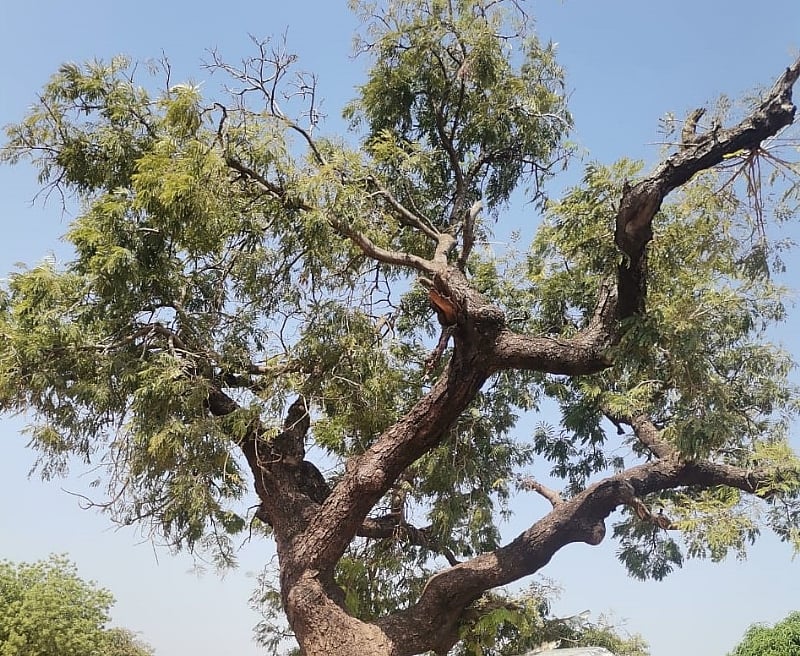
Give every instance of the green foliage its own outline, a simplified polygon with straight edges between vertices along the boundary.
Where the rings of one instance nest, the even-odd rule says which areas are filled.
[[[439,2],[423,18],[408,15],[411,5],[393,5],[395,30],[380,36],[381,48],[396,54],[378,57],[359,98],[350,109],[368,126],[366,157],[324,138],[297,145],[294,119],[234,104],[224,112],[201,97],[197,86],[181,84],[156,93],[136,83],[127,60],[63,66],[42,91],[40,103],[21,124],[10,127],[2,158],[12,162],[28,157],[39,170],[42,182],[65,194],[77,193],[83,207],[65,237],[75,256],[65,263],[49,260],[13,273],[4,292],[0,320],[0,406],[7,411],[34,410],[31,444],[41,452],[39,467],[46,477],[64,473],[72,455],[107,466],[112,516],[124,523],[147,521],[175,547],[211,546],[222,562],[233,558],[229,535],[244,528],[241,500],[247,487],[233,444],[253,416],[276,430],[286,399],[301,392],[314,406],[313,442],[333,461],[333,477],[347,456],[361,451],[425,392],[430,377],[424,366],[432,330],[430,306],[399,268],[373,264],[332,226],[330,216],[380,245],[429,255],[429,245],[364,188],[370,176],[379,176],[400,196],[427,210],[431,224],[444,227],[478,194],[499,202],[528,174],[555,157],[568,123],[552,51],[542,47],[501,7],[460,7],[455,17]],[[538,393],[531,374],[499,375],[453,430],[446,444],[418,465],[410,501],[428,510],[437,537],[459,553],[476,553],[497,543],[494,509],[505,505],[515,470],[530,461],[531,449],[509,437],[519,411],[532,408]],[[425,59],[432,92],[444,93],[449,136],[437,133],[430,95],[407,108],[413,118],[407,130],[396,122],[399,109],[381,105],[390,96],[376,92],[394,68],[401,78],[418,65],[390,44],[420,19],[413,57]],[[227,417],[209,417],[205,401],[212,385],[223,386],[244,409]],[[287,202],[255,182],[231,175],[231,158],[281,183]],[[503,287],[493,263],[473,259],[476,280],[487,289]],[[459,198],[442,199],[441,189],[455,175],[470,179]],[[391,163],[410,148],[434,158],[402,163],[402,177]],[[495,29],[513,24],[515,37],[493,45]],[[451,61],[457,49],[475,69],[468,75]],[[397,144],[381,153],[377,137],[389,130]],[[525,44],[521,61],[507,60],[511,43]],[[442,159],[445,138],[455,145],[458,160]],[[437,73],[431,47],[440,41],[438,59],[449,63]],[[462,166],[461,157],[481,152],[482,163]],[[414,199],[404,194],[404,184],[414,187]],[[486,104],[491,94],[505,100]]]
[[[639,635],[624,635],[602,618],[595,622],[589,620],[589,612],[566,618],[556,618],[551,615],[550,604],[557,591],[548,583],[536,583],[521,593],[509,596],[499,595],[486,595],[473,605],[470,610],[479,618],[463,630],[461,641],[452,652],[453,656],[514,656],[549,645],[564,647],[599,646],[608,649],[618,656],[648,656],[649,652],[647,645]]]
[[[246,529],[251,482],[238,445],[259,420],[266,443],[279,433],[288,401],[302,394],[312,417],[305,450],[334,484],[350,456],[360,454],[424,395],[449,362],[450,350],[430,358],[441,328],[414,270],[369,256],[371,248],[431,259],[437,234],[447,233],[456,242],[447,262],[463,271],[472,287],[505,312],[507,328],[555,340],[572,336],[591,320],[600,286],[614,277],[621,257],[613,239],[621,192],[643,174],[636,162],[587,166],[583,180],[558,203],[543,201],[542,184],[568,156],[571,121],[554,46],[540,43],[514,0],[399,0],[385,3],[352,2],[365,24],[359,48],[370,61],[366,79],[345,111],[360,146],[320,134],[312,94],[288,88],[294,57],[260,43],[260,56],[237,68],[215,61],[214,70],[228,74],[227,97],[204,96],[196,84],[161,85],[134,77],[135,67],[123,59],[61,66],[23,121],[8,127],[3,161],[31,161],[45,187],[77,202],[77,215],[66,231],[67,259],[19,267],[0,289],[0,411],[29,413],[31,441],[44,477],[60,475],[76,460],[104,469],[109,513],[119,523],[145,522],[174,548],[209,549],[220,564],[234,562],[232,538]],[[785,319],[785,292],[770,275],[774,260],[762,219],[739,189],[723,169],[697,175],[660,208],[648,254],[648,311],[624,322],[621,341],[608,348],[615,365],[593,376],[567,377],[520,371],[495,373],[433,449],[408,468],[373,512],[402,514],[423,527],[428,546],[415,545],[401,524],[390,538],[354,541],[335,574],[350,612],[368,620],[411,602],[442,555],[467,557],[496,548],[517,480],[544,464],[572,496],[597,479],[651,457],[645,446],[621,427],[643,412],[684,459],[777,470],[750,495],[690,485],[642,499],[647,508],[662,508],[684,535],[680,540],[631,514],[614,527],[621,559],[634,576],[662,578],[689,557],[741,556],[766,524],[783,539],[800,546],[800,464],[787,444],[787,429],[797,410],[797,391],[788,381],[794,362],[769,340],[774,326]],[[464,631],[463,653],[499,654],[544,635],[543,600],[534,594],[508,605],[485,599]],[[524,253],[490,254],[491,223],[516,190],[526,186],[545,213]],[[540,423],[528,440],[515,434],[519,418],[550,403],[561,413],[557,425]],[[210,393],[222,390],[239,408],[224,417],[210,413]],[[554,637],[576,644],[591,633],[585,628]],[[267,586],[261,599],[274,612],[281,600]],[[782,202],[791,203],[798,188],[776,177],[771,183],[790,188]],[[261,634],[277,650],[281,638],[270,634],[271,616]]]
[[[483,198],[490,210],[505,201],[522,180],[532,176],[537,187],[548,174],[553,159],[558,159],[563,137],[571,126],[571,118],[566,110],[562,72],[556,62],[554,45],[542,45],[527,27],[525,17],[502,3],[484,1],[455,2],[402,0],[381,8],[370,2],[352,2],[368,29],[360,46],[374,61],[359,98],[345,112],[357,126],[367,126],[366,150],[402,199],[408,199],[438,226],[448,227],[478,198]]]
[[[109,592],[79,578],[75,566],[63,557],[53,556],[48,560],[31,564],[23,563],[0,562],[0,656],[148,656],[154,652],[142,643],[128,630],[117,628],[106,629],[113,598]]]
[[[613,535],[620,543],[617,555],[632,576],[640,580],[652,579],[661,580],[684,562],[679,543],[655,525],[638,521],[634,516],[615,523]]]
[[[536,450],[553,463],[552,474],[568,481],[570,491],[581,491],[593,475],[611,468],[620,470],[644,453],[632,435],[621,435],[629,450],[610,457],[610,446],[618,442],[606,419],[646,413],[662,430],[662,436],[689,458],[714,457],[722,462],[749,467],[772,467],[778,462],[800,468],[787,443],[787,427],[797,409],[796,390],[787,378],[794,364],[787,353],[767,340],[769,329],[785,317],[785,291],[763,270],[744,266],[751,252],[749,217],[735,198],[716,192],[720,179],[714,172],[696,178],[658,215],[659,230],[649,254],[648,312],[633,321],[615,349],[615,366],[597,375],[572,379],[550,378],[542,388],[561,408],[561,427],[541,425],[534,435]],[[537,309],[530,329],[565,335],[573,334],[591,315],[599,284],[613,274],[619,257],[613,252],[614,205],[623,184],[637,175],[640,166],[623,160],[612,167],[588,166],[583,184],[549,207],[549,216],[534,240],[527,263],[531,297]],[[758,534],[763,512],[744,495],[730,490],[689,488],[647,498],[649,507],[661,507],[681,528],[684,546],[653,525],[630,518],[618,523],[613,534],[620,539],[619,556],[635,577],[662,579],[687,556],[723,559],[731,549],[741,558]],[[776,511],[769,522],[779,536],[796,543],[798,535],[791,528],[799,479],[797,473],[784,475],[779,495],[789,506],[790,519]],[[756,493],[769,499],[779,490],[771,486]]]
[[[754,625],[747,631],[741,643],[728,656],[800,656],[800,612],[793,612],[784,619],[772,626]]]

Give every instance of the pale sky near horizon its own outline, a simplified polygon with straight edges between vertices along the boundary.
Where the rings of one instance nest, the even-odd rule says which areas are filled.
[[[639,0],[544,0],[526,4],[536,19],[539,36],[558,42],[561,63],[566,67],[577,140],[592,158],[607,164],[622,156],[645,159],[651,165],[658,159],[659,119],[668,110],[680,116],[724,93],[734,98],[773,81],[800,50],[800,1],[791,0],[756,3],[746,0],[656,3]],[[141,0],[135,4],[94,0],[5,2],[0,7],[0,126],[20,119],[43,83],[60,63],[123,53],[138,61],[167,55],[173,66],[173,82],[191,78],[211,94],[217,84],[200,65],[208,48],[218,48],[223,57],[234,62],[253,51],[248,37],[287,33],[288,45],[300,54],[301,67],[318,73],[331,133],[341,129],[337,118],[343,103],[352,97],[365,62],[349,58],[354,20],[343,0],[248,1],[231,5],[199,1]],[[26,477],[35,456],[24,447],[20,418],[3,418],[0,424],[0,559],[33,561],[54,553],[68,553],[84,577],[96,580],[115,594],[114,622],[140,632],[160,656],[254,656],[263,652],[250,639],[257,617],[247,605],[255,574],[274,557],[271,544],[255,540],[241,547],[241,567],[220,579],[212,572],[198,578],[187,555],[174,556],[131,530],[114,530],[103,516],[80,509],[78,500],[62,491],[71,481],[43,483]],[[653,656],[724,656],[753,621],[775,622],[800,606],[800,566],[787,546],[765,534],[744,562],[693,561],[662,583],[632,581],[614,557],[615,545],[609,541],[597,548],[574,544],[561,552],[540,573],[562,584],[565,591],[554,609],[563,616],[586,610],[607,613],[650,642]],[[38,187],[30,167],[0,167],[0,215],[4,224],[0,249],[0,278],[20,261],[33,263],[62,246],[58,240],[69,222],[56,203],[30,205]],[[544,511],[539,500],[525,500],[515,505],[517,516],[503,533],[510,538]],[[800,358],[799,309],[794,308],[779,338]],[[531,235],[531,207],[512,208],[509,219]],[[788,282],[800,279],[800,258],[796,253],[787,258]],[[581,170],[575,161],[571,180]]]

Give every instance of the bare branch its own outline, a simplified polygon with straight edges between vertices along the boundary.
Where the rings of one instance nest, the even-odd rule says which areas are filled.
[[[411,268],[429,275],[435,274],[441,268],[434,263],[443,258],[440,252],[452,247],[452,239],[450,235],[440,234],[436,236],[438,245],[434,262],[408,252],[385,249],[377,245],[365,235],[349,227],[342,221],[329,217],[329,223],[335,230],[358,246],[365,255],[381,263]],[[309,211],[314,210],[313,206],[299,198],[290,196],[284,188],[270,181],[248,166],[233,157],[227,157],[227,164],[246,178],[252,181],[273,197],[282,201],[288,208]]]
[[[417,229],[434,241],[438,243],[441,234],[438,230],[434,229],[428,220],[416,214],[404,206],[391,192],[378,182],[374,176],[368,176],[367,181],[376,188],[379,194],[387,201],[390,206],[396,213],[401,222],[406,225]]]
[[[706,109],[702,107],[696,109],[688,115],[681,132],[681,138],[682,146],[685,147],[689,146],[696,138],[696,131],[698,122],[705,113]]]
[[[325,165],[326,161],[313,138],[310,129],[305,128],[285,114],[278,102],[278,95],[288,72],[297,60],[297,56],[286,50],[285,34],[280,48],[269,47],[270,40],[250,38],[259,50],[258,56],[243,60],[240,68],[224,62],[216,51],[210,51],[212,61],[206,67],[212,70],[221,70],[243,86],[238,91],[230,89],[234,95],[243,96],[255,93],[262,96],[270,116],[280,121],[289,129],[301,135],[319,164]],[[290,101],[294,95],[308,101],[307,115],[312,129],[318,119],[319,113],[315,108],[316,102],[316,78],[310,75],[310,82],[305,80],[309,77],[299,73],[298,91],[290,94],[282,93],[285,100]]]
[[[429,275],[435,274],[438,269],[433,262],[410,253],[385,249],[377,245],[360,232],[354,230],[340,221],[331,218],[330,222],[336,231],[347,237],[357,246],[361,249],[364,254],[379,262],[386,264],[411,268]]]
[[[545,336],[530,336],[517,333],[507,328],[499,335],[495,345],[493,366],[495,370],[514,369],[526,369],[560,374],[577,375],[594,373],[611,366],[612,362],[607,350],[618,341],[616,318],[617,296],[613,284],[603,283],[600,289],[598,302],[587,326],[572,338],[564,338]]]
[[[559,492],[548,487],[537,481],[531,477],[522,477],[518,483],[520,488],[524,490],[533,491],[539,494],[544,498],[549,501],[554,509],[565,501]]]
[[[425,360],[423,371],[427,377],[438,366],[450,340],[453,334],[454,326],[450,325],[443,325],[440,334],[437,344]]]
[[[312,208],[298,199],[288,200],[286,190],[282,187],[272,182],[234,157],[228,156],[226,159],[226,164],[247,179],[256,184],[273,197],[282,200],[289,206],[309,210]]]
[[[731,128],[714,130],[700,137],[695,136],[688,147],[684,146],[658,166],[652,175],[632,186],[624,188],[616,218],[615,242],[626,258],[618,270],[619,304],[619,318],[626,318],[643,310],[646,293],[646,246],[653,236],[652,221],[666,195],[687,182],[697,173],[720,164],[728,154],[758,148],[761,142],[774,135],[793,122],[796,109],[792,101],[792,88],[800,73],[800,58],[776,81],[765,100],[748,116]]]

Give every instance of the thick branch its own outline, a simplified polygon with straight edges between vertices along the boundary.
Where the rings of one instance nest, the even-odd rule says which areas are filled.
[[[800,473],[792,467],[783,467],[750,469],[707,461],[701,461],[694,463],[688,464],[685,476],[685,485],[701,485],[705,487],[720,486],[725,486],[737,489],[764,499],[769,499],[779,493],[773,484],[775,480],[786,476],[799,477]]]
[[[479,354],[463,355],[457,348],[446,370],[428,393],[415,404],[409,412],[380,436],[366,452],[348,461],[345,474],[322,505],[317,515],[293,554],[299,569],[312,568],[326,571],[332,568],[362,525],[369,511],[405,469],[442,440],[448,429],[479,390],[488,375]]]
[[[609,365],[603,351],[614,335],[611,326],[615,320],[613,287],[603,284],[597,309],[585,331],[571,341],[516,336],[505,328],[503,313],[472,288],[464,275],[455,267],[449,267],[445,272],[434,277],[433,287],[453,304],[455,348],[446,370],[432,388],[405,416],[384,432],[366,452],[348,461],[345,474],[325,501],[294,555],[298,562],[298,571],[310,566],[325,572],[333,567],[373,506],[407,467],[440,442],[448,429],[473,398],[489,374],[502,368],[524,364],[545,371],[564,373],[588,373]]]
[[[265,439],[266,429],[260,420],[254,418],[245,434],[236,441],[253,475],[255,491],[261,503],[257,517],[274,527],[278,542],[288,540],[306,527],[312,516],[314,510],[328,492],[324,480],[312,464],[304,460],[304,439],[309,427],[310,420],[304,400],[300,397],[289,407],[282,431],[271,440]],[[208,398],[208,408],[212,415],[220,417],[229,415],[241,408],[230,396],[212,386]]]
[[[611,479],[595,485],[591,495],[585,494],[557,506],[546,516],[507,545],[440,572],[429,579],[417,603],[408,609],[379,620],[378,624],[386,634],[398,640],[403,635],[403,655],[423,652],[442,639],[441,633],[456,635],[463,610],[486,590],[509,583],[544,567],[558,550],[568,543],[581,541],[596,545],[602,540],[605,531],[603,520],[621,500],[633,497],[633,488],[623,480]],[[431,627],[437,627],[437,635],[431,635]]]
[[[552,511],[521,534],[509,544],[437,573],[429,580],[416,604],[408,609],[388,616],[377,623],[391,637],[404,635],[404,654],[411,654],[426,650],[442,637],[429,635],[432,626],[455,635],[463,609],[487,590],[504,585],[534,573],[546,565],[555,553],[569,543],[584,542],[593,545],[599,544],[605,536],[605,520],[619,505],[635,505],[638,497],[668,489],[696,485],[707,487],[721,485],[733,487],[764,498],[771,495],[771,482],[779,472],[775,469],[748,470],[744,468],[708,462],[691,463],[672,459],[644,464],[594,484],[570,500],[555,504]]]
[[[558,374],[579,375],[594,373],[609,367],[612,363],[608,354],[608,349],[617,342],[616,314],[617,300],[616,291],[611,284],[604,283],[601,287],[597,304],[589,324],[574,337],[566,338],[543,336],[530,336],[517,333],[507,328],[500,335],[495,346],[494,364],[495,370],[512,369],[523,369],[540,371]]]
[[[764,102],[742,121],[729,129],[714,130],[701,137],[694,137],[689,146],[685,145],[661,164],[652,175],[632,186],[625,186],[616,217],[615,242],[627,259],[619,268],[619,317],[625,318],[643,310],[646,291],[646,245],[653,238],[652,221],[666,195],[687,182],[697,173],[723,162],[726,155],[742,150],[753,150],[762,142],[793,122],[796,109],[792,102],[792,88],[800,73],[800,58],[776,81]]]

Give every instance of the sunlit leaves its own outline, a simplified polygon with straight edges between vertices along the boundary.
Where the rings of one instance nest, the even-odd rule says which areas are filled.
[[[346,112],[362,145],[320,135],[313,87],[284,88],[296,57],[256,41],[260,54],[237,69],[213,57],[212,69],[230,76],[222,103],[195,84],[138,85],[126,60],[61,66],[23,122],[9,128],[4,160],[32,160],[45,184],[80,202],[66,235],[71,258],[12,273],[0,299],[0,408],[32,413],[31,444],[39,450],[44,475],[62,474],[72,456],[97,464],[108,475],[108,512],[121,523],[143,523],[175,547],[208,548],[220,564],[234,558],[230,536],[243,530],[249,518],[242,507],[253,482],[241,459],[241,445],[273,448],[290,398],[303,397],[312,424],[297,447],[323,467],[330,484],[432,387],[475,334],[476,315],[443,332],[426,295],[431,282],[397,264],[410,261],[432,278],[460,269],[475,291],[506,313],[498,328],[556,340],[573,337],[590,322],[601,284],[611,289],[622,257],[613,241],[619,198],[642,171],[634,162],[588,166],[583,180],[558,203],[539,203],[546,213],[523,262],[493,256],[486,242],[492,219],[522,184],[541,202],[541,185],[568,153],[569,114],[554,46],[537,41],[519,3],[512,0],[400,0],[386,3],[354,2],[366,23],[359,47],[371,58],[366,80]],[[542,459],[573,497],[598,476],[659,455],[627,430],[638,412],[650,418],[658,436],[687,462],[700,458],[753,469],[782,466],[751,492],[767,504],[766,518],[782,538],[798,543],[798,475],[786,446],[786,428],[797,407],[788,354],[769,344],[770,329],[785,317],[784,293],[769,276],[770,254],[730,187],[712,173],[697,176],[659,210],[648,252],[648,312],[623,322],[606,355],[615,365],[596,375],[572,377],[495,370],[458,419],[422,444],[436,446],[406,468],[372,511],[374,521],[398,522],[390,538],[354,541],[336,574],[348,611],[368,620],[412,601],[437,557],[470,556],[495,549],[518,475]],[[744,552],[763,518],[729,490],[683,488],[642,501],[662,505],[686,535],[687,555],[718,558]],[[629,518],[617,527],[621,557],[636,576],[662,578],[684,559],[678,540],[646,520]],[[515,607],[483,607],[472,625],[473,653],[492,653],[491,634],[505,631],[501,649],[535,628]],[[522,412],[536,410],[543,395],[556,405],[561,417],[523,442],[513,433]],[[414,545],[406,518],[423,527]]]
[[[784,292],[761,268],[748,265],[752,245],[744,239],[750,229],[735,199],[717,192],[718,178],[711,172],[689,183],[674,202],[663,207],[654,224],[656,233],[648,257],[648,307],[645,315],[631,322],[616,350],[616,365],[599,375],[577,379],[550,379],[543,390],[561,406],[561,428],[543,426],[535,433],[536,450],[553,463],[552,475],[568,480],[571,492],[581,490],[593,474],[622,467],[624,452],[609,460],[607,445],[614,420],[644,413],[655,421],[662,437],[690,458],[711,457],[738,465],[773,466],[777,461],[766,454],[784,441],[788,417],[795,413],[795,393],[787,378],[793,364],[787,353],[767,341],[768,331],[785,317]],[[550,215],[534,241],[528,260],[528,275],[540,314],[532,323],[545,333],[570,335],[589,318],[600,282],[613,276],[620,257],[613,252],[615,204],[623,185],[637,176],[638,166],[624,161],[610,167],[589,166],[582,185],[550,208]],[[731,550],[740,555],[757,534],[760,519],[753,507],[720,491],[690,491],[672,498],[668,512],[681,521],[688,555],[721,559]],[[662,577],[683,560],[677,541],[653,532],[653,525],[629,520],[615,529],[622,542],[620,557],[636,577]],[[787,482],[779,493],[785,500],[793,496],[797,481]],[[634,455],[648,452],[629,435]]]
[[[470,201],[483,196],[491,209],[506,199],[522,180],[532,175],[538,187],[554,159],[558,158],[561,143],[571,124],[564,103],[561,71],[555,61],[553,46],[541,46],[520,16],[501,3],[478,2],[467,5],[429,1],[391,3],[385,10],[361,2],[358,7],[369,27],[362,46],[374,58],[367,82],[346,113],[358,124],[362,119],[367,129],[366,149],[386,174],[397,193],[425,210],[436,225],[445,226],[466,210]]]
[[[590,621],[588,610],[573,617],[561,618],[553,617],[550,606],[559,592],[547,584],[535,583],[519,593],[508,595],[501,593],[485,595],[470,607],[469,614],[477,617],[476,621],[465,626],[461,634],[461,639],[452,653],[456,656],[513,656],[524,653],[535,653],[544,649],[567,646],[574,647],[586,646],[603,647],[620,656],[645,656],[649,653],[646,643],[637,635],[624,636],[601,617],[598,621]]]
[[[112,595],[92,582],[87,582],[79,578],[74,566],[62,556],[54,556],[47,560],[34,563],[20,563],[0,562],[0,656],[148,656],[153,650],[137,640],[132,633],[124,629],[107,629],[110,608],[114,602]]]
[[[753,625],[748,629],[739,645],[728,656],[800,656],[800,612],[792,612],[785,618],[772,626],[760,625]]]

